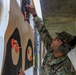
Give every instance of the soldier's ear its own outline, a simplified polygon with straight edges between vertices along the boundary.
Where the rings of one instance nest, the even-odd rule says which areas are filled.
[[[60,51],[61,52],[65,54],[66,54],[71,50],[71,46],[67,43],[65,43],[61,45],[59,49]]]

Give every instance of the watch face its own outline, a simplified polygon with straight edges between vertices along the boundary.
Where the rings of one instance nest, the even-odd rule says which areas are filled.
[[[27,45],[25,53],[26,54],[25,57],[25,70],[31,67],[32,65],[33,67],[33,50],[32,43],[31,39],[29,39]]]
[[[20,35],[18,29],[16,28],[13,33],[8,40],[7,44],[6,45],[6,54],[3,68],[2,75],[18,75],[19,70],[22,66],[22,50],[21,46]]]

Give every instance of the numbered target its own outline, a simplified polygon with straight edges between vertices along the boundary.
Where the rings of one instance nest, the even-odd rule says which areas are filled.
[[[31,39],[29,39],[27,45],[25,55],[26,53],[25,57],[26,55],[25,59],[26,57],[25,62],[25,70],[31,67],[32,65],[33,67],[33,50],[32,43]]]
[[[18,72],[19,70],[22,66],[22,51],[20,39],[20,35],[18,29],[16,28],[13,33],[8,40],[6,47],[6,53],[4,65],[2,75],[18,75]]]

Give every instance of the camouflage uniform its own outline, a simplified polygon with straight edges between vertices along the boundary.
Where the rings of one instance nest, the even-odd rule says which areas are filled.
[[[71,62],[67,55],[57,58],[54,57],[53,50],[51,50],[50,46],[52,39],[45,27],[43,21],[41,21],[38,17],[34,17],[35,25],[35,26],[39,32],[43,41],[44,41],[44,43],[48,51],[44,59],[43,64],[40,70],[40,75],[76,75],[75,71]]]

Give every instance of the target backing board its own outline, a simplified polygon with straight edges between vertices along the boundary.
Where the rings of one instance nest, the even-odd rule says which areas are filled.
[[[31,58],[32,62],[32,65],[30,66],[33,66],[33,57],[34,41],[34,31],[31,27],[27,21],[24,21],[24,18],[20,8],[17,3],[16,0],[10,0],[10,5],[9,16],[8,23],[4,36],[4,52],[3,59],[2,63],[1,61],[2,65],[1,75],[18,75],[18,72],[21,67],[23,70],[27,70],[24,68],[26,67],[25,64],[27,64],[26,56],[27,55],[28,59],[29,61]],[[32,54],[30,54],[26,55],[28,54],[26,53],[28,49],[29,49]],[[31,41],[31,47],[30,44],[28,48],[29,38]],[[31,67],[27,67],[27,69],[29,68]],[[29,65],[31,64],[30,62]]]

